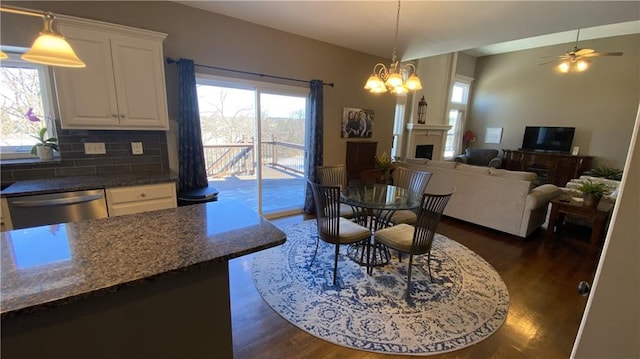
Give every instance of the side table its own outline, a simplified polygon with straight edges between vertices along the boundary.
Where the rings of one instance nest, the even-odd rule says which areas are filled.
[[[592,223],[591,237],[588,246],[589,250],[596,252],[599,247],[599,241],[602,240],[604,228],[613,206],[608,204],[601,204],[599,208],[584,206],[582,202],[578,201],[569,197],[565,197],[561,196],[550,201],[551,205],[551,210],[547,232],[548,237],[555,239],[558,228],[562,223],[565,214],[569,214],[585,218]]]

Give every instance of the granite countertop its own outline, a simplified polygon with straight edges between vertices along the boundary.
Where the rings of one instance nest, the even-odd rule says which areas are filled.
[[[231,200],[220,201],[129,215],[22,229],[2,233],[0,238],[1,260],[1,276],[0,311],[3,317],[43,307],[58,305],[90,296],[117,290],[123,286],[142,284],[159,276],[174,274],[208,265],[224,262],[232,258],[282,244],[286,239],[285,234],[264,218],[242,204]]]
[[[20,196],[86,190],[93,189],[110,188],[143,185],[178,181],[178,176],[174,173],[161,173],[159,174],[118,174],[98,176],[81,176],[26,180],[19,180],[5,188],[0,192],[0,196],[5,197],[13,197]]]

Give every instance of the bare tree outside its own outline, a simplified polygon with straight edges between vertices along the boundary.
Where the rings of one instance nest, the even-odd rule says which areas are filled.
[[[29,68],[5,67],[0,67],[0,145],[8,146],[29,145],[34,143],[34,139],[29,136],[37,133],[39,129],[46,126],[44,108],[42,100],[41,86],[37,69]],[[33,114],[43,120],[39,122],[33,122],[28,120],[26,115],[30,108]]]

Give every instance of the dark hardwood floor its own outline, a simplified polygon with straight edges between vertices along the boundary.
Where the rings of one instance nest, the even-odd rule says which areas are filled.
[[[436,359],[455,358],[569,358],[587,299],[578,295],[576,289],[581,280],[592,282],[599,254],[590,253],[583,247],[569,241],[545,239],[543,231],[536,232],[527,240],[448,218],[443,218],[439,226],[438,232],[470,248],[494,266],[508,287],[510,298],[510,306],[505,324],[489,338],[473,346],[454,352],[431,356]],[[342,347],[311,336],[283,319],[264,302],[256,290],[250,273],[252,254],[230,261],[230,276],[234,355],[236,359],[261,358],[408,358],[404,356],[382,355]],[[579,241],[589,237],[588,231],[568,229],[561,235]],[[282,228],[304,220],[303,215],[274,220],[274,224]]]

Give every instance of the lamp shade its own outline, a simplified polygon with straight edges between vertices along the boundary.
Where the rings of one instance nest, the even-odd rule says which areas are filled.
[[[387,86],[392,88],[396,87],[401,86],[403,85],[403,81],[401,76],[400,74],[396,72],[391,72],[386,82]]]
[[[418,90],[422,89],[422,86],[420,80],[416,74],[414,73],[408,78],[405,85],[410,90]]]
[[[79,59],[67,41],[61,36],[51,32],[46,32],[42,31],[40,35],[34,42],[31,48],[21,56],[24,60],[32,62],[55,66],[78,68],[83,68],[87,66],[83,61]]]

